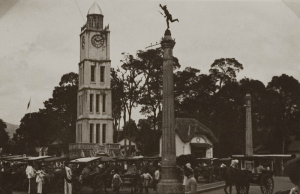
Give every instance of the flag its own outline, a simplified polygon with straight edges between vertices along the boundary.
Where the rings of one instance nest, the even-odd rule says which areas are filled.
[[[31,99],[30,97],[30,99],[27,106],[27,111],[30,106],[31,100]]]

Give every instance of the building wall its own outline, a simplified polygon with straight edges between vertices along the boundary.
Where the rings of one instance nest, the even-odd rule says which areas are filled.
[[[211,141],[204,135],[198,135],[194,137],[193,137],[191,141],[186,143],[182,142],[180,138],[176,132],[175,136],[176,154],[176,156],[185,155],[191,154],[191,148],[190,143],[207,143],[211,145],[213,145]],[[213,148],[211,148],[206,150],[206,157],[211,158],[213,157]],[[160,143],[159,156],[161,156],[161,152],[162,138],[160,138]],[[200,139],[200,141],[198,140]],[[199,139],[198,138],[199,136]]]
[[[106,119],[101,120],[97,119],[97,120],[92,119],[90,120],[84,119],[82,120],[78,120],[77,122],[76,139],[76,143],[92,143],[96,143],[96,135],[97,123],[99,126],[99,144],[110,143],[114,142],[113,141],[113,129],[112,131],[113,124],[111,120],[104,120]],[[90,140],[90,124],[93,124],[93,135],[92,142]],[[103,124],[107,125],[106,126],[105,135],[105,142],[103,142]],[[81,127],[81,132],[80,130]]]
[[[110,60],[110,31],[108,31],[101,33],[100,34],[103,35],[104,40],[104,44],[102,48],[96,49],[94,47],[91,43],[91,40],[94,35],[99,34],[99,32],[100,31],[96,32],[95,30],[86,30],[80,34],[80,46],[81,44],[80,51],[80,59],[81,61],[86,58],[87,58],[95,60]],[[85,45],[83,50],[82,43],[82,39],[85,39]],[[100,50],[101,52],[98,51]]]
[[[77,101],[78,99],[77,108],[77,118],[78,120],[83,119],[112,119],[112,113],[111,106],[112,108],[111,95],[111,90],[107,90],[89,89],[84,89],[79,91],[78,92],[78,96]],[[93,94],[93,103],[92,101],[93,106],[92,111],[90,111],[90,94]],[[103,112],[103,97],[105,94],[105,102],[106,100],[105,107],[105,112]],[[96,96],[99,95],[99,100],[98,111],[97,109]]]

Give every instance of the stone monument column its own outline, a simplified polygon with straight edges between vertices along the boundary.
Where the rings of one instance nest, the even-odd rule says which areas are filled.
[[[246,146],[245,155],[248,156],[253,156],[253,149],[252,132],[252,127],[251,110],[251,98],[250,94],[247,94],[245,98],[246,102]],[[245,161],[244,165],[247,170],[252,170],[254,166],[254,162],[252,161]]]
[[[170,30],[167,29],[162,39],[161,44],[164,52],[163,61],[163,112],[162,135],[162,146],[161,153],[162,159],[161,180],[157,187],[157,192],[160,194],[182,194],[183,192],[182,184],[178,182],[177,178],[176,167],[175,127],[174,126],[175,119],[174,112],[174,97],[173,86],[174,88],[173,79],[173,48],[176,42],[172,39]]]
[[[252,126],[251,109],[251,98],[250,94],[247,94],[245,98],[246,102],[246,152],[246,156],[252,156],[253,154],[253,149],[252,132]]]

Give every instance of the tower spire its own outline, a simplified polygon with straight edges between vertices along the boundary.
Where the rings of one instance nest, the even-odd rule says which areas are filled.
[[[97,14],[98,15],[103,15],[103,13],[101,9],[97,3],[95,1],[92,6],[90,8],[87,15]]]
[[[87,25],[86,23],[87,30],[102,30],[103,28],[103,18],[104,16],[102,11],[98,4],[95,1],[94,3],[90,8],[87,15]]]

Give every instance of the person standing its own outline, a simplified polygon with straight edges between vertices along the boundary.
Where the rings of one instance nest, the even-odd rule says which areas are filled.
[[[26,173],[27,177],[29,180],[29,184],[28,193],[31,194],[35,194],[36,192],[36,187],[35,183],[36,183],[35,179],[36,173],[35,169],[33,167],[33,163],[32,161],[28,161],[28,164],[26,169]]]
[[[184,174],[187,178],[186,179],[185,188],[185,192],[187,192],[191,194],[196,194],[197,187],[197,183],[195,178],[194,177],[194,171],[191,167],[191,164],[189,163],[187,163],[184,170]]]
[[[8,181],[8,175],[7,177],[8,172],[7,174],[6,170],[4,166],[4,162],[3,165],[0,165],[0,188],[2,188],[5,192],[8,191],[8,187],[7,189],[8,183],[7,185]]]
[[[142,174],[143,182],[143,188],[145,188],[145,190],[146,194],[149,194],[148,186],[149,187],[151,183],[151,182],[153,179],[151,175],[149,173],[148,168],[146,168],[144,173]]]
[[[178,166],[178,170],[180,170],[180,176],[182,179],[182,184],[183,192],[185,192],[185,186],[187,178],[185,175],[184,171],[185,167],[186,166],[180,167],[182,166]]]
[[[112,185],[113,193],[115,194],[119,194],[119,190],[122,184],[123,183],[119,174],[118,173],[118,169],[115,169],[112,181]]]
[[[4,188],[5,184],[4,185],[5,175],[4,177],[5,171],[4,167],[1,162],[0,167],[0,188]]]
[[[37,172],[36,170],[36,178],[37,188],[37,192],[38,194],[42,194],[42,186],[44,182],[44,177],[46,174],[41,168],[39,165]]]
[[[86,183],[86,181],[89,181],[87,179],[91,171],[90,168],[91,167],[89,163],[83,168],[83,169],[80,176],[79,177],[79,181],[81,181],[81,183]]]
[[[126,161],[124,163],[124,173],[126,173],[128,169],[128,165]]]
[[[108,171],[108,168],[105,168],[104,164],[102,163],[98,165],[98,167],[100,175],[104,178],[102,179],[104,184],[104,190],[106,194],[107,192],[107,181],[108,177],[107,173],[104,172]]]
[[[67,163],[65,163],[65,172],[64,176],[65,174],[64,179],[64,194],[72,194],[72,172],[70,167],[69,169],[69,164]]]
[[[156,191],[157,185],[159,183],[160,179],[160,167],[157,167],[156,171],[154,173],[153,190]]]

